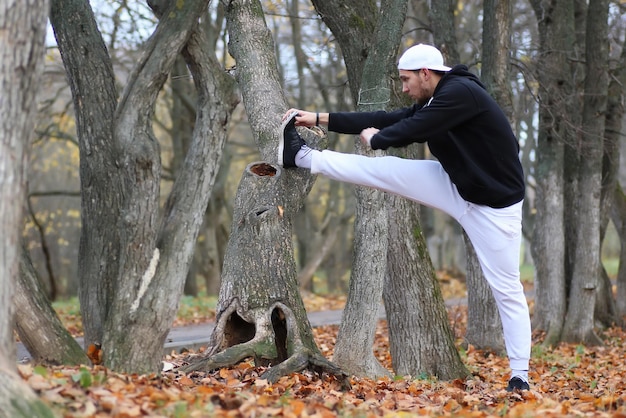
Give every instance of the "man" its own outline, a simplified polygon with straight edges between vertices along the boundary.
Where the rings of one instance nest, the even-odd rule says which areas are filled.
[[[278,163],[285,167],[302,167],[336,180],[380,189],[444,211],[458,221],[468,235],[475,249],[485,277],[491,287],[500,313],[511,370],[507,391],[529,390],[528,373],[531,344],[531,327],[527,302],[519,278],[519,259],[521,240],[521,214],[525,188],[523,171],[518,156],[519,146],[505,115],[477,77],[463,65],[447,67],[439,50],[429,45],[419,44],[408,49],[400,58],[398,68],[403,91],[416,102],[413,106],[393,111],[320,113],[291,109],[285,114],[282,128],[283,139],[279,144]],[[391,156],[373,157],[314,150],[307,146],[296,130],[296,126],[312,127],[321,124],[327,125],[330,131],[348,134],[359,134],[362,144],[376,150],[406,146],[414,142],[427,142],[432,153],[439,161],[403,159]]]

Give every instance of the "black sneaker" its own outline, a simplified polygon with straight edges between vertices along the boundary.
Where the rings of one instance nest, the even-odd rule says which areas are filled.
[[[295,158],[297,153],[305,143],[304,141],[295,128],[295,117],[299,114],[296,112],[292,112],[285,120],[281,126],[282,139],[279,143],[278,150],[278,165],[288,168],[291,167],[296,167]]]
[[[511,378],[506,389],[508,392],[512,392],[516,390],[530,390],[529,384],[521,378],[517,376]]]

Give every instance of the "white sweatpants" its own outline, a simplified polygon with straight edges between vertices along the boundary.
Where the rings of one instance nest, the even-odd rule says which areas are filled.
[[[439,162],[428,160],[411,160],[390,156],[374,157],[326,151],[312,151],[311,170],[312,174],[320,174],[335,180],[374,188],[402,196],[424,205],[439,209],[456,219],[465,230],[473,245],[485,276],[492,290],[501,318],[505,343],[511,370],[528,370],[531,348],[531,327],[528,306],[520,280],[519,270],[521,234],[522,201],[501,210],[468,202],[462,198]]]

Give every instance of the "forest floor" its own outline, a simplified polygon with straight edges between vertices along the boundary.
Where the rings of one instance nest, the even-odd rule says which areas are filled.
[[[440,381],[431,378],[415,379],[404,377],[376,380],[351,378],[352,388],[343,392],[334,377],[305,372],[288,375],[272,385],[258,376],[264,371],[249,361],[211,372],[194,372],[187,375],[172,369],[159,375],[141,376],[115,373],[100,366],[67,367],[63,366],[47,367],[30,364],[17,365],[22,377],[59,416],[68,417],[307,417],[402,417],[425,416],[466,417],[599,417],[626,418],[626,331],[617,327],[600,332],[605,344],[596,348],[574,344],[562,344],[554,348],[543,347],[540,333],[534,335],[530,391],[511,393],[505,391],[508,375],[507,359],[471,348],[465,350],[461,348],[467,316],[467,307],[461,304],[449,308],[449,315],[462,358],[472,377],[466,380]],[[211,320],[215,317],[210,302],[201,298],[185,298],[174,326],[188,325]],[[303,298],[308,312],[343,309],[345,297],[324,297],[304,294]],[[313,331],[320,350],[331,360],[338,326],[316,326]],[[381,320],[377,326],[374,353],[382,364],[391,370],[386,321]],[[63,322],[76,337],[82,333],[76,305],[55,306]],[[464,281],[439,273],[442,290],[447,299],[465,297]],[[164,362],[176,365],[184,355],[173,352],[164,357]]]

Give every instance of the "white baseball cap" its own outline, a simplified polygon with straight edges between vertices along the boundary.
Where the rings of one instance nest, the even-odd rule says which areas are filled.
[[[425,68],[437,71],[442,71],[446,72],[451,70],[451,68],[444,65],[443,57],[440,51],[436,48],[432,46],[424,44],[419,44],[411,47],[404,52],[400,58],[398,64],[398,70],[408,70],[410,71]]]

